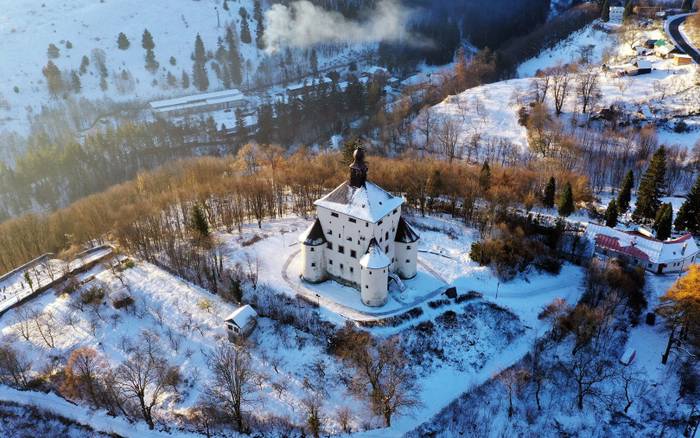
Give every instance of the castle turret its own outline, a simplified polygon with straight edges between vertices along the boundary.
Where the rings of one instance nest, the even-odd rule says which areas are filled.
[[[368,167],[364,160],[365,154],[364,149],[358,147],[353,154],[354,161],[350,166],[350,181],[349,183],[351,187],[359,188],[364,187],[367,180]]]
[[[391,261],[386,255],[376,240],[372,237],[366,254],[360,259],[359,263],[361,267],[361,298],[363,303],[368,306],[377,307],[384,305],[388,299],[388,280],[389,268]]]
[[[301,244],[301,254],[303,266],[302,271],[302,278],[308,282],[317,283],[326,279],[326,268],[325,264],[324,251],[327,242],[320,222],[317,218],[316,221],[303,233],[298,237]]]
[[[415,277],[417,273],[417,243],[419,239],[418,235],[401,216],[398,223],[395,240],[395,254],[396,260],[395,269],[397,274],[403,279],[409,279]]]

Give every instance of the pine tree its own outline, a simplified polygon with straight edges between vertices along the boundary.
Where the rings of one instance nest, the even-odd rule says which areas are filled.
[[[694,0],[684,0],[682,5],[682,9],[684,12],[688,12],[692,9],[693,1]]]
[[[264,50],[266,46],[264,35],[265,31],[264,22],[262,21],[258,21],[256,25],[256,45],[259,50]]]
[[[89,67],[90,62],[89,58],[87,56],[83,56],[81,62],[79,70],[80,75],[84,75],[87,71],[88,65]]]
[[[620,214],[625,214],[629,210],[629,206],[631,198],[631,192],[634,184],[634,180],[633,171],[629,170],[625,177],[617,199],[617,207]]]
[[[47,55],[49,59],[55,59],[59,57],[60,55],[60,50],[55,44],[51,43],[48,46],[47,51]]]
[[[552,176],[549,180],[546,186],[544,191],[543,204],[546,208],[552,208],[554,207],[556,188],[556,179]]]
[[[623,18],[625,21],[632,16],[633,12],[633,7],[632,0],[627,0],[626,4],[625,5],[623,14]]]
[[[229,69],[231,80],[235,85],[240,85],[242,81],[242,74],[241,61],[238,44],[234,27],[230,26],[227,28],[226,41],[228,49],[227,50]]]
[[[244,142],[247,137],[247,128],[245,122],[244,116],[240,107],[235,110],[236,128],[236,135],[239,141]]]
[[[601,13],[600,17],[603,22],[608,22],[610,18],[609,15],[609,8],[610,10],[609,0],[604,0],[601,6]]]
[[[153,74],[157,71],[159,67],[159,63],[156,61],[154,51],[151,49],[147,49],[145,60],[146,61],[145,66],[146,70]]]
[[[317,52],[315,48],[312,48],[309,59],[311,70],[314,76],[317,76],[319,71],[318,68],[318,59]]]
[[[146,50],[152,50],[155,48],[155,44],[152,36],[146,28],[142,36],[142,47]]]
[[[206,66],[206,51],[201,36],[197,34],[195,42],[195,48],[193,56],[193,60],[194,60],[192,77],[194,86],[200,91],[206,91],[209,86],[209,81]]]
[[[197,233],[199,237],[204,238],[208,237],[210,233],[209,225],[202,208],[199,204],[195,204],[192,210],[191,217],[191,226],[193,230]]]
[[[181,77],[181,84],[183,89],[188,89],[190,86],[190,79],[188,74],[183,69]]]
[[[665,149],[662,145],[654,154],[647,170],[641,180],[637,195],[637,201],[635,209],[632,216],[635,221],[642,222],[653,220],[655,218],[661,204],[660,200],[665,186],[666,159]]]
[[[479,179],[479,183],[482,191],[484,192],[488,191],[491,185],[491,172],[490,167],[487,160],[485,161],[481,169]]]
[[[656,238],[663,241],[669,238],[671,235],[673,220],[673,209],[671,204],[667,203],[662,205],[659,210],[656,216],[655,221],[653,228],[656,233]]]
[[[63,85],[61,73],[57,67],[53,62],[49,60],[47,64],[43,69],[42,72],[46,79],[47,83],[48,90],[51,96],[55,97],[62,91]]]
[[[239,10],[239,14],[241,17],[241,32],[240,39],[242,43],[246,44],[250,44],[252,41],[248,20],[248,15],[247,11],[243,6]]]
[[[72,88],[74,93],[80,93],[82,87],[79,75],[78,74],[74,69],[72,72],[71,70],[71,82]]]
[[[106,76],[101,75],[100,78],[100,89],[103,91],[107,91],[108,87],[108,83],[106,79]]]
[[[168,70],[167,77],[167,82],[170,87],[176,87],[177,85],[177,80],[175,76],[169,71]]]
[[[560,216],[567,217],[571,215],[575,210],[575,209],[571,184],[567,182],[562,193],[558,203],[558,211]]]
[[[700,234],[700,176],[699,176],[688,194],[678,213],[675,223],[675,228],[679,231],[688,231],[694,234]]]
[[[614,228],[618,222],[618,212],[617,203],[613,198],[610,202],[605,212],[605,220],[606,226]]]
[[[117,41],[118,47],[121,50],[127,50],[130,46],[130,42],[127,37],[122,31],[121,33],[119,33]]]
[[[223,5],[223,10],[228,11],[229,11],[229,8],[227,0],[224,0]]]

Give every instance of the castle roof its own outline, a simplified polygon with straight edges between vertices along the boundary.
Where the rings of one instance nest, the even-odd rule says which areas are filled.
[[[395,242],[413,243],[419,240],[419,236],[401,216],[398,223],[396,235]]]
[[[366,254],[361,258],[359,262],[361,266],[367,269],[382,269],[387,267],[392,263],[379,245],[376,239],[372,238],[369,244],[369,246]]]
[[[315,205],[362,220],[375,223],[403,204],[403,198],[392,195],[375,184],[367,180],[364,185],[360,187],[353,187],[347,180],[327,195],[315,202]]]
[[[597,246],[634,257],[638,259],[648,261],[655,264],[672,262],[684,259],[698,253],[698,247],[690,234],[686,234],[678,238],[662,241],[632,232],[628,232],[594,224],[590,224],[587,228],[586,234],[595,242]]]
[[[317,217],[313,224],[306,229],[299,237],[299,241],[305,245],[310,246],[316,246],[321,245],[327,242],[323,231],[322,226],[318,218]]]

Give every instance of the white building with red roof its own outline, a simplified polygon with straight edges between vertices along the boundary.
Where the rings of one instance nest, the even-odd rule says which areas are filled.
[[[301,276],[304,280],[315,283],[331,279],[359,289],[362,301],[367,306],[382,306],[388,301],[388,284],[391,272],[403,279],[414,278],[417,272],[417,243],[419,236],[401,216],[402,197],[393,195],[367,180],[367,167],[362,149],[356,149],[354,156],[354,161],[350,167],[350,178],[328,194],[315,202],[317,209],[317,219],[300,237],[303,264]]]
[[[619,258],[634,266],[641,266],[646,270],[657,274],[685,272],[693,264],[700,261],[698,245],[691,234],[686,234],[682,236],[664,241],[659,240],[639,232],[620,230],[595,224],[591,224],[587,227],[586,234],[590,241],[594,243],[594,255],[603,258]]]

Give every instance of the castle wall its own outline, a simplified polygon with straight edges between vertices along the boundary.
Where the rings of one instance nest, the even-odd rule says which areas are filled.
[[[388,299],[388,276],[389,268],[375,269],[366,269],[362,268],[361,273],[361,298],[363,303],[368,306],[377,307],[384,305]]]
[[[409,279],[415,277],[417,273],[417,242],[409,243],[397,242],[395,243],[396,253],[395,269],[400,278],[405,279]]]
[[[301,254],[303,266],[302,276],[305,280],[313,283],[317,283],[325,280],[326,276],[326,269],[324,257],[325,245],[318,245],[314,246],[302,244]]]

